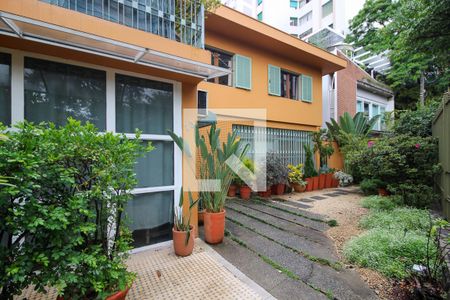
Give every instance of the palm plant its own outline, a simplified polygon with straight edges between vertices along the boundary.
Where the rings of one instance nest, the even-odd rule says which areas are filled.
[[[376,123],[379,119],[380,115],[375,116],[370,119],[363,113],[361,112],[356,113],[353,119],[347,111],[339,118],[339,122],[331,118],[331,123],[326,122],[329,132],[332,138],[340,145],[345,144],[346,142],[346,136],[350,135],[362,137],[366,137],[373,128]]]
[[[188,207],[189,214],[187,218],[187,219],[183,217],[183,213],[184,197],[183,189],[181,189],[180,198],[178,206],[175,210],[174,215],[174,226],[177,231],[182,231],[187,233],[186,236],[185,245],[187,245],[190,238],[191,230],[191,221],[190,223],[191,215],[191,211],[193,207],[197,204],[198,200],[195,201],[193,200],[191,192],[188,193],[189,197],[189,209]]]
[[[248,144],[244,147],[240,147],[240,142],[235,132],[228,134],[226,142],[220,144],[220,134],[221,130],[217,128],[214,122],[210,128],[207,137],[200,135],[199,128],[196,128],[196,146],[199,150],[201,155],[200,176],[202,180],[217,180],[220,184],[220,189],[213,191],[204,191],[201,193],[202,197],[202,203],[207,212],[217,213],[223,211],[225,201],[230,184],[234,177],[234,173],[226,162],[230,158],[234,155],[242,161],[248,149]],[[172,132],[169,131],[169,134],[180,149],[190,156],[190,149],[186,149],[183,139]]]

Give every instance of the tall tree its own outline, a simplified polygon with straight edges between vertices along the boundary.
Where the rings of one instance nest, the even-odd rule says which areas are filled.
[[[347,42],[354,42],[356,46],[361,46],[375,53],[388,53],[392,68],[388,74],[379,78],[391,86],[396,92],[397,102],[401,107],[410,106],[415,103],[421,94],[429,98],[443,93],[448,87],[450,80],[449,64],[450,60],[449,52],[450,38],[450,0],[368,0],[361,11],[352,19],[350,26],[351,34],[347,37]],[[424,90],[421,91],[420,86],[421,78],[424,84]]]

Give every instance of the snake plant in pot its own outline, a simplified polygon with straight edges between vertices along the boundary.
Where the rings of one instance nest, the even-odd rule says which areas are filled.
[[[189,197],[188,217],[184,218],[183,214],[184,196],[183,189],[181,189],[179,204],[175,211],[174,216],[173,239],[173,245],[176,255],[181,256],[188,256],[192,253],[194,245],[194,234],[191,234],[193,227],[190,222],[191,216],[191,211],[193,207],[197,204],[198,200],[194,201],[190,192],[188,193]]]
[[[219,184],[219,188],[208,191],[202,191],[202,202],[206,210],[204,218],[204,223],[205,241],[211,244],[221,243],[224,237],[225,223],[225,211],[224,207],[229,187],[234,176],[234,173],[228,165],[227,160],[233,156],[242,161],[249,146],[241,147],[236,133],[228,134],[225,142],[221,143],[220,138],[220,134],[221,130],[217,128],[215,123],[213,123],[205,136],[200,134],[199,128],[196,128],[196,146],[200,153],[201,158],[200,167],[200,177],[204,180],[216,180]],[[185,149],[185,144],[182,138],[169,131],[169,133],[180,149],[186,153],[191,153],[189,149]]]

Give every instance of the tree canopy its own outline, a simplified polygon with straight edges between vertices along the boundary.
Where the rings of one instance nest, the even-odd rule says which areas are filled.
[[[426,94],[428,98],[442,94],[448,87],[450,76],[449,68],[450,54],[449,48],[450,42],[450,1],[446,0],[367,0],[362,10],[351,20],[350,28],[351,34],[347,37],[347,42],[354,42],[355,46],[362,46],[367,50],[377,53],[387,53],[393,67],[386,76],[380,78],[393,88],[400,103],[409,106],[417,100],[419,92],[419,80],[422,74],[425,78]]]

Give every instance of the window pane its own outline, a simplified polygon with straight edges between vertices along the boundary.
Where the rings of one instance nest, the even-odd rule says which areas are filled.
[[[137,128],[145,134],[157,134],[166,135],[168,130],[173,130],[173,88],[172,84],[122,75],[116,75],[116,132],[134,133]]]
[[[6,125],[10,125],[11,121],[11,55],[7,54],[0,53],[0,122]]]
[[[293,8],[297,8],[298,7],[298,3],[297,0],[290,0],[290,7]]]
[[[322,18],[327,16],[330,15],[333,11],[333,0],[330,0],[330,1],[323,5],[322,8]]]
[[[26,57],[25,60],[25,75],[24,79],[25,99],[25,119],[34,122],[50,121],[58,125],[64,125],[68,117],[72,117],[83,122],[88,121],[92,123],[101,131],[105,131],[106,127],[106,72],[98,70]]]
[[[263,12],[259,12],[261,13],[258,13],[257,17],[258,21],[262,21],[263,19]]]
[[[362,101],[357,101],[357,112],[363,112],[362,103]]]
[[[135,195],[133,199],[127,203],[126,211],[127,221],[130,227],[134,241],[133,246],[138,247],[153,244],[171,239],[173,223],[173,212],[174,194],[171,190],[167,192],[163,192],[144,194]]]
[[[155,149],[144,156],[138,159],[135,168],[138,181],[138,188],[146,187],[165,186],[169,186],[174,184],[174,146],[173,142],[157,141],[151,141]]]

